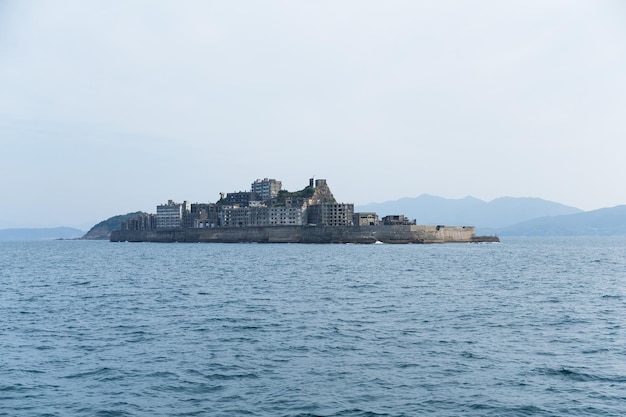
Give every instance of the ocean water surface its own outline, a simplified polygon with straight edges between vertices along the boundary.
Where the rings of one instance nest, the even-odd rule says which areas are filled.
[[[0,242],[0,416],[398,416],[626,416],[626,237],[608,238],[506,239],[500,244],[389,245],[194,244],[118,243],[85,241]]]

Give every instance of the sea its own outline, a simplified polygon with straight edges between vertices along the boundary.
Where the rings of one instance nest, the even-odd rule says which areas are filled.
[[[0,242],[0,416],[584,416],[626,416],[626,237],[566,238],[504,238],[497,244],[378,245],[118,243],[72,240]]]

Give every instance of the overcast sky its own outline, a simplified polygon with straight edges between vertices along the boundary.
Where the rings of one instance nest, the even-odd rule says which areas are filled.
[[[74,226],[84,230],[111,216],[139,210],[151,212],[168,200],[199,202],[217,201],[220,192],[245,191],[256,178],[277,178],[291,191],[306,187],[309,177],[326,178],[338,201],[363,204],[431,194],[453,199],[470,195],[487,201],[504,196],[541,198],[589,210],[626,203],[626,3],[620,0],[426,1],[269,1],[56,1],[0,0],[0,227]]]

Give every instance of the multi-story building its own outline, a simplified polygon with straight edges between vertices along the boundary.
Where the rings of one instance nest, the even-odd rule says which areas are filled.
[[[354,217],[354,204],[338,204],[324,179],[310,180],[309,186],[302,190],[292,193],[287,192],[281,193],[281,181],[266,178],[252,183],[252,191],[227,193],[225,197],[222,192],[219,202],[206,204],[190,204],[186,201],[180,204],[170,200],[165,204],[157,206],[156,228],[182,228],[243,227],[272,226],[299,226],[309,224],[328,226],[370,225],[379,223],[376,213],[361,213]],[[126,227],[149,227],[135,224]]]
[[[191,208],[189,203],[185,201],[182,203],[176,203],[172,200],[168,200],[167,204],[157,206],[157,228],[174,228],[183,227],[185,219],[189,216]]]
[[[278,196],[278,194],[282,187],[282,182],[272,179],[265,178],[262,180],[258,179],[254,181],[251,185],[251,191],[259,195],[263,201],[267,201]]]
[[[214,203],[196,203],[191,205],[191,221],[189,226],[184,226],[187,227],[201,228],[208,227],[217,227],[219,224],[219,206]]]
[[[250,208],[246,207],[241,207],[223,206],[220,212],[220,227],[249,227],[249,214]]]
[[[156,229],[157,225],[157,216],[154,214],[143,213],[135,217],[122,222],[121,226],[121,230],[149,230]]]
[[[248,216],[248,222],[249,226],[266,226],[270,225],[270,208],[265,206],[255,206],[253,207],[249,207]]]
[[[308,212],[308,223],[317,225],[330,226],[347,226],[353,224],[354,206],[353,204],[342,204],[317,204],[309,206],[307,210]]]
[[[354,213],[353,220],[353,224],[357,226],[370,226],[379,225],[379,220],[378,215],[374,212],[360,212],[358,213]]]
[[[252,207],[222,207],[220,225],[223,227],[245,227],[268,226],[273,226],[302,225],[306,224],[307,214],[305,209],[301,207],[294,207],[276,206],[272,207],[260,206]]]
[[[269,226],[296,225],[303,225],[307,223],[307,211],[305,207],[294,207],[276,206],[269,209]]]
[[[413,226],[416,222],[415,221],[411,221],[404,215],[389,215],[384,217],[383,218],[382,220],[384,225],[409,225],[413,224]]]
[[[259,194],[255,192],[235,192],[231,193],[227,193],[225,199],[221,200],[223,205],[232,206],[247,207],[251,205],[255,205],[255,202],[261,202],[263,201]]]

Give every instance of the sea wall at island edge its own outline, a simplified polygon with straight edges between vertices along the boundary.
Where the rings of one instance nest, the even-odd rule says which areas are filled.
[[[472,242],[475,237],[475,228],[470,226],[377,225],[379,226],[281,226],[226,228],[183,228],[140,230],[116,230],[111,233],[110,242],[179,242],[196,243],[200,242],[231,243],[253,242],[258,243],[373,243],[377,242],[388,243],[429,243]]]

